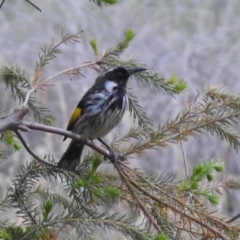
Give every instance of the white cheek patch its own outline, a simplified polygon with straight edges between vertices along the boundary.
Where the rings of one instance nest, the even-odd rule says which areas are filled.
[[[104,86],[105,88],[108,92],[112,92],[113,88],[119,85],[116,85],[118,84],[112,81],[106,81]]]

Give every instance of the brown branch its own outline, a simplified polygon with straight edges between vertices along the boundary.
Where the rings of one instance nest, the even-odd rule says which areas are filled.
[[[185,173],[186,177],[189,177],[189,173],[188,162],[185,151],[183,143],[183,141],[180,141],[180,143],[183,159],[185,169]]]
[[[191,215],[190,215],[185,212],[181,211],[176,207],[163,201],[159,198],[154,195],[151,194],[147,191],[139,186],[136,182],[131,179],[129,179],[129,181],[131,184],[132,185],[146,196],[147,196],[151,199],[170,209],[174,212],[176,212],[182,216],[186,217],[187,218],[205,228],[214,234],[214,235],[219,237],[225,240],[229,240],[230,239],[223,234],[209,225],[210,224],[205,223]],[[178,201],[178,203],[184,204],[182,202]],[[185,207],[189,208],[186,206],[185,206]]]
[[[113,162],[114,167],[115,167],[119,174],[121,178],[131,193],[134,199],[137,200],[138,203],[145,216],[147,217],[150,222],[158,232],[159,233],[163,232],[162,231],[160,227],[157,223],[153,216],[151,214],[140,199],[139,199],[138,195],[137,195],[129,182],[129,180],[127,176],[124,173],[119,165],[117,160]]]
[[[1,8],[5,1],[6,0],[2,0],[1,5],[0,3],[0,8]]]
[[[231,218],[231,219],[226,222],[226,223],[230,223],[234,221],[239,218],[240,218],[240,213],[238,213]]]
[[[27,2],[35,8],[41,12],[43,11],[36,5],[29,0],[26,0],[26,2]]]
[[[96,64],[98,64],[98,61],[94,61],[96,62],[92,62],[88,63],[73,67],[63,70],[45,79],[44,82],[45,83],[52,79],[64,74],[69,74],[76,71],[77,72],[82,68],[87,67],[91,67]]]
[[[9,116],[0,121],[0,133],[5,131],[8,130],[14,130],[18,128],[18,126],[23,118],[28,112],[28,109],[25,107],[21,107],[23,108],[15,108],[12,114]]]
[[[56,166],[42,159],[30,149],[29,145],[25,142],[24,138],[23,138],[18,130],[15,131],[15,132],[19,139],[22,143],[25,148],[35,159],[44,164],[52,167],[56,167]]]
[[[38,89],[48,85],[46,83],[54,78],[58,77],[59,76],[64,74],[68,74],[79,73],[79,70],[82,68],[86,67],[90,67],[90,68],[96,64],[98,64],[98,61],[96,61],[94,62],[87,63],[77,66],[62,70],[63,71],[58,72],[42,81],[41,83],[36,82],[32,87],[26,94],[25,100],[24,101],[23,106],[27,106],[28,101],[31,94]],[[36,74],[35,79],[39,79],[39,71],[37,71]]]
[[[109,159],[111,158],[109,151],[105,150],[105,149],[94,144],[95,143],[87,139],[85,140],[82,136],[72,132],[59,128],[42,124],[31,122],[26,121],[22,121],[18,128],[21,130],[24,129],[22,130],[26,131],[26,127],[32,130],[47,132],[59,135],[64,136],[80,141],[84,139],[84,144],[85,144],[96,151],[103,155],[105,157]]]
[[[41,12],[43,11],[37,6],[37,5],[33,3],[29,0],[26,0],[26,2],[27,2],[35,8]],[[6,0],[2,0],[1,5],[0,3],[0,8],[1,8],[5,1]]]
[[[39,161],[50,166],[54,166],[53,165],[45,161],[39,157],[30,149],[25,141],[22,137],[18,130],[26,131],[35,130],[56,134],[68,137],[79,141],[83,140],[83,136],[68,131],[63,129],[51,126],[47,126],[42,124],[32,122],[22,121],[23,117],[28,113],[28,109],[25,107],[21,107],[23,108],[16,108],[12,114],[4,119],[0,121],[0,133],[5,131],[7,130],[11,130],[15,131],[23,145],[30,154]],[[96,145],[91,141],[87,139],[87,140],[84,139],[86,145],[90,147],[101,154],[106,158],[111,159],[111,156],[109,152],[103,148],[100,147]]]
[[[124,163],[120,162],[121,165],[127,169],[132,172],[138,177],[146,183],[150,185],[152,187],[166,196],[170,198],[179,204],[183,206],[183,207],[192,211],[190,207],[187,205],[186,205],[181,201],[177,199],[169,194],[152,183],[150,182],[138,173],[126,165]],[[187,219],[189,215],[184,212],[183,212],[171,205],[167,203],[156,197],[157,198],[154,198],[159,200],[158,202],[164,205],[173,211],[177,210],[176,211],[177,213],[181,215],[181,212]],[[219,224],[226,227],[227,228],[229,228],[229,226],[224,222],[217,220],[219,219],[214,218],[215,221]],[[199,220],[193,217],[196,221],[195,222],[201,225],[201,224],[203,225]],[[204,213],[202,213],[202,216],[210,218]],[[149,198],[151,196],[155,197],[154,195],[150,194],[149,193]],[[131,181],[132,183],[137,184],[137,183],[132,180]],[[204,227],[209,225],[205,224],[204,225]],[[238,217],[240,217],[240,213],[239,212]],[[142,189],[143,190],[142,192],[146,190]],[[222,238],[225,239],[229,239],[227,238]],[[142,191],[139,189],[138,189],[138,190]],[[153,197],[152,200],[154,200]],[[229,222],[231,220],[230,218]],[[217,229],[216,232],[218,232]],[[224,234],[223,236],[225,237]],[[140,186],[139,187],[140,189]],[[237,215],[236,216],[237,218]],[[199,222],[196,222],[197,221]]]

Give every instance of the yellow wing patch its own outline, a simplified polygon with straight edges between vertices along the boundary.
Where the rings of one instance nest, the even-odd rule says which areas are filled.
[[[71,129],[80,116],[82,111],[82,109],[78,107],[73,111],[73,112],[70,118],[67,128],[67,130],[71,130]]]

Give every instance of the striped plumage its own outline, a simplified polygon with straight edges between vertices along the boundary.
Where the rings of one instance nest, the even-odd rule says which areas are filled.
[[[146,70],[142,68],[128,69],[128,70],[122,67],[115,67],[98,76],[98,77],[92,87],[87,91],[78,104],[71,117],[68,125],[67,130],[83,135],[91,140],[101,138],[108,134],[122,119],[128,104],[128,99],[126,91],[126,87],[127,81],[130,75],[136,72]],[[64,168],[68,170],[74,170],[78,164],[80,159],[84,144],[78,141],[72,140],[68,148],[60,160],[58,165],[60,168]]]

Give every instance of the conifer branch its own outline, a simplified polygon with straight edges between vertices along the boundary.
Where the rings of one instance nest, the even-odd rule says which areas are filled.
[[[91,62],[79,65],[79,66],[72,67],[61,71],[49,77],[44,80],[45,83],[51,80],[52,80],[52,79],[64,74],[74,74],[79,73],[80,69],[87,67],[92,67],[97,64],[98,64],[98,61],[93,61],[95,62]]]
[[[146,132],[150,132],[153,131],[153,127],[152,123],[151,123],[143,109],[138,103],[136,96],[132,93],[128,91],[129,107],[130,114],[133,116],[134,121],[137,119],[139,127],[142,127]]]
[[[194,234],[194,231],[192,231],[191,226],[193,224],[198,224],[203,227],[206,228],[216,236],[222,239],[229,239],[228,237],[231,230],[231,236],[235,236],[239,230],[239,227],[235,226],[231,226],[226,222],[222,219],[212,216],[212,212],[208,212],[204,207],[198,204],[193,205],[189,203],[184,201],[178,193],[176,198],[173,190],[169,189],[170,185],[165,185],[154,180],[149,180],[144,175],[122,163],[120,163],[123,168],[124,173],[128,176],[129,181],[138,191],[142,192],[144,196],[149,198],[155,201],[166,209],[174,214],[179,214],[180,218],[182,216],[189,224],[189,230],[186,226],[184,231],[188,231],[190,234]],[[214,163],[209,164],[209,167],[212,166],[217,170],[221,170],[220,166],[219,166]],[[196,170],[196,174],[200,174],[199,170]],[[204,173],[204,168],[200,168]],[[173,227],[178,229],[178,225]],[[209,223],[210,229],[207,228]],[[197,235],[202,234],[204,233],[198,233]],[[151,205],[155,207],[155,204]],[[154,181],[157,183],[152,183]],[[207,168],[207,162],[206,165]]]
[[[158,232],[158,233],[162,232],[161,228],[160,227],[157,223],[156,221],[144,205],[144,204],[137,195],[131,185],[130,185],[128,177],[125,175],[121,168],[118,164],[117,160],[116,162],[113,162],[114,167],[115,167],[119,174],[122,180],[127,187],[131,193],[133,197],[134,200],[138,202],[137,203],[142,211],[143,211],[144,215],[146,216],[150,223],[151,226],[151,223],[154,227]]]
[[[194,212],[194,210],[189,208],[180,201],[178,199],[174,199],[179,205],[188,209],[189,210],[190,210],[191,215],[181,210],[174,206],[163,201],[159,198],[152,194],[151,194],[147,191],[139,186],[136,182],[131,179],[129,179],[129,181],[132,185],[146,196],[160,204],[163,205],[169,209],[170,209],[176,213],[177,213],[196,223],[210,231],[215,237],[220,237],[220,238],[225,240],[229,240],[230,239],[219,231],[207,224],[203,221],[193,216],[191,212]],[[171,196],[165,192],[164,193],[165,195],[171,198]],[[206,217],[210,218],[209,216]],[[162,189],[161,192],[163,192]],[[223,224],[223,222],[220,223]]]
[[[201,96],[197,95],[194,101],[189,100],[187,106],[175,119],[170,121],[157,131],[154,131],[144,138],[140,139],[137,143],[133,144],[127,149],[125,151],[125,155],[129,155],[135,153],[141,154],[148,149],[153,149],[159,147],[165,147],[170,143],[177,143],[180,141],[186,141],[188,136],[199,136],[199,134],[210,132],[213,135],[218,135],[221,139],[226,141],[238,151],[240,144],[240,138],[237,132],[231,126],[240,120],[240,98],[234,95],[230,95],[218,89],[211,90],[213,89],[208,90]]]
[[[17,65],[8,67],[7,66],[3,66],[0,70],[0,81],[2,81],[6,86],[6,87],[10,89],[14,99],[18,99],[20,103],[23,103],[23,106],[27,106],[26,104],[28,103],[29,110],[29,114],[33,114],[34,118],[35,119],[40,122],[50,125],[53,123],[54,119],[53,117],[48,115],[48,110],[40,105],[38,101],[37,102],[35,98],[29,96],[31,93],[35,91],[35,88],[31,88],[27,74],[24,70],[23,70]],[[27,103],[26,101],[27,98]]]
[[[36,67],[35,74],[33,81],[31,81],[31,87],[29,91],[27,92],[23,107],[24,106],[27,106],[31,93],[46,86],[48,86],[47,82],[55,77],[56,77],[62,74],[67,73],[71,70],[79,71],[80,68],[74,69],[70,69],[67,71],[62,71],[59,73],[46,79],[43,79],[42,75],[43,71],[42,69],[52,60],[59,54],[63,52],[58,48],[63,44],[79,42],[82,37],[82,31],[81,31],[75,34],[62,36],[62,37],[61,41],[56,44],[52,43],[47,49],[47,47],[40,49],[43,51],[42,52],[39,56],[39,61],[36,63]]]

